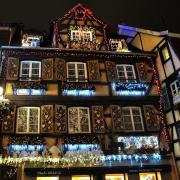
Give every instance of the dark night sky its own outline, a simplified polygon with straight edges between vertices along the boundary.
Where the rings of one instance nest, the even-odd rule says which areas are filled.
[[[79,2],[82,2],[85,6],[93,11],[95,15],[111,26],[114,32],[117,28],[117,24],[124,22],[124,24],[131,26],[139,27],[147,29],[160,30],[164,30],[168,29],[172,32],[180,33],[180,0],[78,0],[15,0],[1,0],[0,5],[0,22],[7,23],[17,23],[21,22],[25,24],[25,29],[36,29],[42,31],[48,31],[50,22],[53,18],[64,15],[68,10],[74,6]]]

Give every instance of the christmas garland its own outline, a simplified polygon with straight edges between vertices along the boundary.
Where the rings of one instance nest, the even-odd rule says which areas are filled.
[[[65,82],[62,86],[62,90],[88,90],[95,91],[95,89],[96,89],[94,84],[87,83],[77,82],[75,83],[71,82],[67,82],[66,84]]]
[[[47,90],[47,84],[43,83],[42,83],[39,81],[30,81],[32,82],[25,81],[21,81],[23,82],[18,82],[13,84],[13,89],[42,89]]]

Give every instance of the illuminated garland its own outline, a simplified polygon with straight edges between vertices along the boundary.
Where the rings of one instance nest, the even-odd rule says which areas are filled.
[[[153,60],[151,59],[154,55],[153,53],[152,55],[148,54],[132,53],[121,53],[109,51],[90,51],[80,50],[62,49],[53,49],[55,48],[49,49],[45,49],[41,48],[33,49],[28,48],[20,49],[16,49],[12,47],[11,49],[3,49],[7,51],[5,53],[7,57],[15,56],[16,57],[22,56],[39,57],[41,58],[46,57],[72,57],[91,58],[100,58],[105,59],[103,58],[109,59],[118,58],[127,59],[129,60],[130,58],[135,61],[138,59],[147,60]]]
[[[161,122],[162,128],[161,126],[160,138],[163,137],[165,137],[166,144],[162,144],[164,145],[162,146],[166,148],[166,152],[169,152],[170,150],[170,137],[167,126],[164,116],[163,109],[163,99],[161,91],[161,86],[158,74],[156,70],[156,68],[153,62],[151,61],[153,69],[153,72],[157,86],[159,95],[160,96],[159,105],[160,116]]]
[[[44,83],[39,82],[41,81],[30,81],[32,82],[24,81],[25,82],[22,81],[20,82],[14,83],[13,88],[14,89],[42,89],[47,90],[47,85]]]
[[[90,154],[85,152],[84,154],[80,154],[64,157],[58,157],[54,158],[50,157],[30,157],[18,158],[6,157],[4,158],[0,157],[0,165],[13,166],[17,167],[22,165],[37,167],[43,167],[45,168],[51,166],[54,168],[59,167],[63,168],[78,167],[88,167],[105,165],[105,163],[114,163],[112,162],[120,163],[124,161],[134,161],[138,163],[139,162],[154,161],[159,161],[161,160],[161,156],[157,153],[155,153],[151,155],[145,155],[147,154],[139,155],[138,154],[132,155],[110,155],[106,156],[99,154],[90,153]]]

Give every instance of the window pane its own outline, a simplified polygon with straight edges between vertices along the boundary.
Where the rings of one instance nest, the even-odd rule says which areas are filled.
[[[30,66],[29,62],[22,62],[22,69],[26,68],[27,69],[31,68],[30,67]]]
[[[75,64],[68,64],[68,69],[75,69]]]
[[[124,180],[124,175],[122,174],[111,174],[113,175],[110,174],[105,176],[105,180]]]
[[[140,175],[140,180],[156,180],[156,174],[154,173],[142,173],[138,174]]]
[[[27,123],[28,113],[28,109],[26,108],[18,108],[17,124],[17,132],[27,132]]]
[[[163,48],[162,52],[164,60],[166,60],[170,58],[169,52],[167,47]]]
[[[41,64],[38,63],[32,63],[32,68],[34,68],[39,69],[39,65]]]
[[[91,176],[87,176],[83,175],[85,176],[72,176],[72,180],[91,180],[93,179],[89,177]]]

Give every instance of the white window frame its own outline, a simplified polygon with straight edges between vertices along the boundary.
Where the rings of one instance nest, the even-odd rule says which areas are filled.
[[[31,80],[32,76],[32,64],[35,63],[39,64],[39,77],[38,78],[40,79],[33,79],[33,81],[37,81],[40,80],[41,76],[41,62],[39,61],[32,61],[24,60],[26,61],[21,61],[20,72],[20,80],[27,81],[31,81],[32,79]],[[22,76],[23,74],[22,73],[23,67],[22,69],[23,63],[29,63],[29,77],[28,77],[24,79]]]
[[[86,63],[78,62],[67,62],[67,78],[69,78],[69,73],[68,69],[69,71],[68,65],[70,64],[74,64],[75,66],[75,79],[73,80],[68,79],[67,81],[70,82],[87,82],[87,68]],[[78,66],[79,64],[83,64],[84,66],[84,71],[85,79],[83,80],[79,79],[78,70]]]
[[[122,43],[121,40],[110,40],[111,50],[113,51],[117,51],[118,48],[120,48],[122,49]],[[121,47],[120,47],[120,46],[121,46]]]
[[[179,83],[178,80],[176,80],[170,84],[170,87],[172,95],[173,96],[177,93],[179,92],[180,87],[178,87],[178,83]],[[175,88],[176,89],[173,89],[173,85]],[[179,86],[180,86],[180,85],[179,85]]]
[[[124,71],[123,71],[125,75],[125,77],[124,81],[127,82],[136,82],[136,75],[134,67],[134,65],[126,64],[117,64],[116,67],[117,74],[118,78],[118,80],[121,80],[121,77],[119,77],[118,72],[118,67],[122,66]],[[127,72],[126,67],[128,67],[128,66],[132,67],[132,71],[133,73],[134,79],[129,79],[129,78],[127,74],[128,70]]]
[[[16,126],[16,133],[19,134],[36,134],[40,133],[40,107],[20,107],[17,109],[17,113]],[[27,120],[26,124],[27,122],[27,128],[25,133],[25,131],[23,132],[18,132],[18,122],[19,110],[22,108],[27,109]],[[37,121],[38,127],[38,131],[36,132],[29,132],[29,125],[30,113],[30,109],[37,109],[38,111],[38,123]]]
[[[82,39],[84,42],[88,42],[91,41],[92,43],[92,31],[83,31],[82,34]],[[85,39],[85,34],[89,34],[89,38],[90,37],[88,41],[86,37]]]
[[[121,174],[123,173],[119,174],[106,174],[105,176],[105,180],[108,179],[108,180],[112,180],[116,179],[125,180],[127,178],[127,174]],[[125,179],[125,177],[126,177],[126,178]]]
[[[81,29],[77,30],[71,30],[71,38],[70,36],[71,41],[79,41],[90,42],[88,41],[90,40],[92,43],[93,39],[92,31],[80,30]],[[85,35],[86,33],[90,34],[90,39],[89,40],[88,40],[85,39]],[[74,33],[75,35],[76,36],[73,35]]]
[[[90,116],[90,112],[89,107],[69,107],[68,110],[68,132],[71,134],[86,133],[91,133],[91,129]],[[71,109],[75,109],[73,108],[77,109],[78,113],[78,129],[80,129],[80,118],[79,113],[80,109],[86,109],[88,113],[87,116],[88,114],[88,121],[89,131],[85,132],[80,131],[78,132],[71,131],[69,127],[70,127],[70,121],[69,112]]]
[[[81,31],[77,30],[71,30],[71,41],[80,41],[81,39]],[[73,34],[75,33],[75,38]],[[77,36],[77,34],[78,34],[78,35]]]
[[[136,106],[125,106],[123,107],[122,108],[123,123],[125,127],[125,122],[124,118],[123,109],[129,109],[130,111],[130,115],[129,115],[131,118],[132,130],[128,130],[124,129],[126,131],[144,131],[144,125],[143,121],[142,116],[141,108]],[[142,129],[143,130],[137,130],[135,129],[134,116],[132,112],[133,108],[134,108],[138,109],[140,113],[139,113],[141,121]]]

